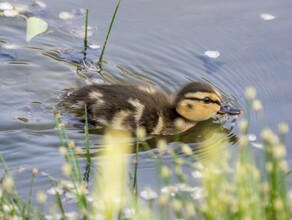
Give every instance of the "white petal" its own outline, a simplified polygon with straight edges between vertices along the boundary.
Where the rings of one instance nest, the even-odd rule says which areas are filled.
[[[272,20],[276,18],[276,17],[270,14],[266,13],[262,13],[261,15],[260,13],[260,18],[264,20]]]
[[[218,51],[213,51],[209,50],[211,51],[205,51],[205,53],[204,54],[210,58],[218,58],[220,56],[220,52]]]
[[[20,13],[18,11],[13,9],[8,9],[10,10],[5,10],[4,12],[4,16],[9,17],[14,17],[18,15]]]
[[[64,12],[66,11],[62,12],[59,14],[59,18],[65,20],[70,20],[74,18],[74,15],[72,13],[68,12]]]
[[[251,143],[252,146],[256,148],[263,149],[263,144],[259,143]]]
[[[140,192],[140,196],[146,200],[150,200],[154,199],[158,197],[158,194],[150,188],[148,188]]]
[[[13,5],[7,2],[1,2],[0,5],[0,10],[12,10],[13,9]]]
[[[256,141],[257,139],[256,135],[254,134],[248,134],[248,140],[252,142],[252,141]]]
[[[19,47],[19,46],[14,44],[6,43],[7,44],[3,44],[2,47],[3,48],[8,50],[12,50],[20,48]]]
[[[100,47],[100,45],[96,45],[92,44],[94,45],[90,45],[88,46],[92,49],[99,49]]]
[[[197,171],[193,171],[192,174],[193,178],[202,178],[203,176],[203,174],[199,171],[195,170]]]

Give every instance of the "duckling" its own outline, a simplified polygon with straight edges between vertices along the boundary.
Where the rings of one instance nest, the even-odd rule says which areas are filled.
[[[143,127],[148,135],[172,135],[183,132],[194,126],[199,122],[204,121],[209,119],[217,114],[239,115],[241,110],[224,103],[219,92],[206,83],[193,81],[185,85],[175,94],[169,95],[162,91],[153,87],[142,85],[123,84],[119,83],[113,84],[95,84],[89,85],[79,88],[67,93],[63,98],[63,102],[72,109],[80,112],[84,111],[84,106],[87,105],[88,120],[94,124],[109,127],[116,129],[129,130],[134,134],[138,127]]]

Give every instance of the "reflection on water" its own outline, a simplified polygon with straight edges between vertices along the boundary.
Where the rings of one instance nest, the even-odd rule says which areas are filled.
[[[168,150],[174,151],[179,155],[184,156],[183,151],[182,153],[181,148],[184,144],[188,144],[197,157],[201,160],[214,156],[223,151],[222,146],[227,147],[230,145],[235,145],[239,142],[239,137],[234,133],[232,126],[228,126],[226,129],[223,122],[218,120],[211,119],[200,123],[187,131],[177,135],[171,136],[151,136],[147,137],[145,141],[138,141],[137,138],[132,137],[132,148],[131,152],[135,154],[137,143],[139,152],[144,152],[151,151],[151,156],[167,156],[167,151],[162,155],[160,151],[156,147],[160,145],[160,141],[164,141],[167,146]],[[99,157],[103,155],[106,148],[100,141],[96,142],[91,147],[91,157]],[[89,133],[93,135],[103,135],[105,131],[105,128],[94,128],[94,125],[89,125]],[[75,124],[76,129],[83,129],[84,124],[80,122]],[[85,148],[83,153],[79,153],[78,156],[86,158]],[[234,122],[237,120],[233,120]],[[228,145],[225,143],[229,143]]]

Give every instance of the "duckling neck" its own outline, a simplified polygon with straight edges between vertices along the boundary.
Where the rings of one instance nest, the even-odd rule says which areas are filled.
[[[178,134],[179,133],[183,132],[189,129],[197,124],[197,122],[191,121],[180,116],[178,117],[174,120],[174,126]]]
[[[175,109],[171,109],[173,110],[168,112],[170,113],[168,115],[164,115],[164,117],[159,117],[159,119],[157,125],[153,130],[151,133],[151,134],[158,135],[156,134],[169,135],[174,135],[183,132],[196,125],[198,123],[189,120],[182,117],[177,113]]]

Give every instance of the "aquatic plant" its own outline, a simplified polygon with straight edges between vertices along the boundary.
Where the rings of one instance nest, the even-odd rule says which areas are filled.
[[[35,16],[28,16],[30,8],[29,5],[13,4],[14,3],[4,2],[0,2],[0,16],[11,17],[21,17],[25,19],[27,25],[26,34],[26,41],[30,41],[31,40],[38,35],[43,33],[47,31],[48,27],[48,23],[46,21],[39,17]],[[43,9],[47,6],[42,2],[38,1],[37,1],[34,3],[39,7]]]

